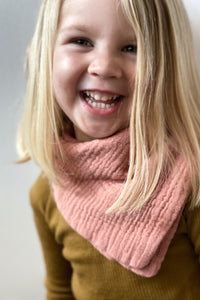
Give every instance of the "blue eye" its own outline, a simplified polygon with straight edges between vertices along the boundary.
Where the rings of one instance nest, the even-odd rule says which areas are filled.
[[[123,48],[123,52],[127,52],[137,54],[137,45],[128,45]]]
[[[91,47],[92,45],[87,39],[81,38],[76,38],[78,39],[74,39],[73,38],[72,43],[82,46]]]

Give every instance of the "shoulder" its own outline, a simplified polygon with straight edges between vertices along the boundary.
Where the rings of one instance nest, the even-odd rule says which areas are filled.
[[[31,188],[30,193],[30,199],[31,205],[34,209],[38,208],[36,209],[44,210],[46,204],[51,194],[51,190],[50,186],[49,181],[42,172],[34,184]]]

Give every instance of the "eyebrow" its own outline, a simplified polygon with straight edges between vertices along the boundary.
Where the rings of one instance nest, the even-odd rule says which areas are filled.
[[[81,32],[85,32],[91,30],[91,27],[84,25],[86,24],[79,23],[73,24],[75,23],[72,23],[68,25],[65,25],[59,29],[60,33],[62,33],[68,30],[76,30]]]

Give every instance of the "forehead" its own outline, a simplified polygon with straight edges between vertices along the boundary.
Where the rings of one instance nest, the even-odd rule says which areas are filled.
[[[125,16],[121,6],[121,1],[117,0],[65,0],[62,7],[60,17],[60,27],[71,26],[75,24],[81,24],[83,28],[85,24],[86,27],[91,26],[103,30],[104,28],[103,24],[106,23],[107,29],[114,29],[124,32],[125,30],[128,34],[133,35],[134,31],[130,24]]]
[[[108,7],[112,6],[112,8],[117,10],[120,6],[121,1],[119,0],[64,0],[62,4],[63,9],[65,9],[66,7],[67,10],[72,12],[72,11],[81,13],[83,10],[84,9],[88,9],[88,11],[92,12],[96,9],[94,8],[100,9],[98,8],[103,8],[105,11],[108,10]]]

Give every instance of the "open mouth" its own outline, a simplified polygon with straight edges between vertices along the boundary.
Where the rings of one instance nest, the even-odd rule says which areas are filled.
[[[94,108],[107,109],[109,109],[113,107],[118,104],[121,99],[122,101],[122,96],[120,95],[115,94],[111,95],[104,93],[106,94],[96,92],[86,91],[82,91],[81,94],[84,99],[89,105],[90,106]]]

